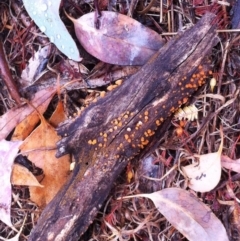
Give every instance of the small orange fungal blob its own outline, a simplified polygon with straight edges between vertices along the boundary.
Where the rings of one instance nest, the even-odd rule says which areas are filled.
[[[147,145],[149,142],[149,140],[144,140],[146,141],[142,142],[142,145]]]
[[[106,94],[106,92],[105,91],[101,91],[100,93],[100,97],[104,97]]]
[[[159,120],[155,120],[157,121],[155,122],[157,126],[161,126],[159,125],[161,124]]]
[[[121,85],[123,81],[124,80],[120,79],[116,81],[115,84],[117,85]]]
[[[97,141],[96,139],[92,140],[88,140],[88,144],[93,145],[94,145],[98,142]]]

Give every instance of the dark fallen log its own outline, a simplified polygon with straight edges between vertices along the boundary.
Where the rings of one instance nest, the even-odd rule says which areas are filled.
[[[217,40],[215,31],[216,27],[212,23],[215,17],[211,14],[206,14],[195,26],[171,41],[156,53],[138,72],[116,89],[90,106],[72,123],[64,124],[59,128],[58,132],[63,138],[58,144],[58,157],[67,153],[72,153],[77,164],[69,180],[52,201],[44,210],[29,238],[33,241],[41,240],[77,240],[85,231],[94,218],[97,212],[106,198],[115,180],[125,167],[129,160],[145,155],[157,145],[160,138],[166,130],[167,121],[177,109],[191,97],[198,87],[204,84],[209,72],[210,64],[202,65],[206,58],[210,53]]]

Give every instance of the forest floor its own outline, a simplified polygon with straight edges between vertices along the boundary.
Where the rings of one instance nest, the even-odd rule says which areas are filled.
[[[102,241],[111,240],[148,241],[187,240],[184,236],[160,213],[151,200],[143,198],[133,198],[120,201],[116,201],[119,197],[144,193],[150,193],[173,187],[181,188],[198,197],[201,202],[207,205],[225,227],[229,240],[234,241],[240,240],[240,211],[239,207],[240,193],[239,185],[240,177],[240,112],[240,39],[239,35],[240,23],[240,4],[232,1],[185,0],[187,1],[173,0],[127,1],[99,0],[99,10],[109,10],[128,15],[160,35],[166,43],[195,24],[208,10],[216,15],[219,42],[214,48],[210,57],[211,72],[206,82],[191,99],[172,119],[171,125],[162,138],[160,146],[149,157],[128,164],[127,168],[118,179],[102,208],[92,224],[80,240]],[[58,90],[58,94],[63,101],[64,113],[59,114],[61,121],[63,115],[68,117],[73,116],[104,93],[110,91],[118,85],[119,79],[126,81],[139,67],[110,66],[101,62],[86,52],[76,39],[72,22],[64,15],[64,10],[76,18],[95,10],[94,2],[87,0],[63,0],[60,6],[60,16],[76,42],[83,60],[79,63],[71,61],[55,47],[50,42],[33,22],[25,9],[21,0],[1,0],[0,5],[0,16],[1,44],[5,54],[12,78],[20,94],[27,98],[42,90],[44,96],[50,86],[58,86],[56,73],[61,73],[61,84],[67,87],[63,91]],[[26,240],[33,227],[36,223],[44,204],[38,205],[30,199],[28,185],[12,185],[11,220],[14,228],[10,228],[0,221],[0,235],[2,240],[10,240],[18,233],[13,229],[20,230],[19,235],[15,240]],[[218,152],[221,141],[221,126],[223,134],[223,148],[221,152],[222,173],[217,185],[213,190],[205,192],[196,192],[190,189],[181,167],[192,163],[197,160],[196,156]],[[7,88],[9,81],[3,73],[6,63],[1,56],[0,61],[1,76],[0,81],[0,118],[8,113],[17,106],[18,96]],[[26,167],[37,176],[42,174],[43,170],[32,165],[30,161],[18,154],[15,162]],[[58,104],[57,96],[50,98],[51,102],[46,110],[39,110],[49,120]],[[36,64],[37,68],[29,64],[29,60],[40,48],[48,46],[45,54]],[[22,140],[28,137],[30,133],[22,135],[22,128],[17,134],[12,131],[18,123],[14,126],[8,127],[10,131],[6,138],[1,138],[10,141],[17,135],[21,135]],[[23,73],[26,68],[31,69],[26,75],[35,79],[35,83],[23,82]],[[33,129],[40,124],[38,119],[33,125]],[[27,85],[29,93],[23,92]],[[25,123],[25,129],[32,129]],[[74,85],[75,79],[79,80],[78,84]],[[214,178],[209,179],[209,183],[214,182]],[[4,206],[0,202],[0,210]],[[37,4],[42,1],[34,0]],[[231,163],[227,167],[226,162]],[[88,85],[84,84],[87,79]]]

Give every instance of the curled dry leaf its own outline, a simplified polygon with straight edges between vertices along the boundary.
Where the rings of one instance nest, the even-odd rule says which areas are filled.
[[[63,23],[60,18],[59,13],[59,7],[62,0],[34,0],[36,1],[28,0],[23,0],[24,6],[27,11],[29,15],[44,34],[46,34],[51,42],[55,44],[57,48],[69,58],[77,61],[81,61],[81,57],[80,57],[78,49],[74,41]]]
[[[196,119],[197,121],[198,117],[198,111],[197,107],[193,104],[193,105],[183,107],[185,108],[180,108],[175,114],[174,116],[175,118],[180,120],[184,119],[188,119],[188,120],[192,121]]]
[[[69,18],[73,21],[75,28],[76,36],[82,45],[90,54],[104,62],[112,64],[123,65],[144,65],[152,55],[163,46],[163,41],[160,35],[148,28],[144,26],[137,21],[127,16],[115,12],[105,11],[101,11],[102,15],[100,19],[100,26],[97,30],[94,24],[95,13],[94,12],[84,15],[78,19]]]
[[[184,167],[182,167],[183,172],[184,172],[189,179],[189,187],[195,191],[203,192],[207,192],[213,190],[211,189],[215,188],[219,181],[221,176],[221,156],[223,145],[223,137],[222,128],[220,129],[221,137],[221,144],[220,144],[218,152],[205,154],[200,156],[199,161],[198,163],[194,163]]]
[[[159,212],[163,214],[168,221],[180,232],[190,241],[217,241],[228,241],[227,233],[224,227],[218,218],[212,212],[208,206],[201,202],[193,195],[187,191],[182,189],[176,188],[167,188],[160,191],[149,194],[141,194],[125,197],[122,199],[133,197],[143,197],[150,198],[159,211]]]

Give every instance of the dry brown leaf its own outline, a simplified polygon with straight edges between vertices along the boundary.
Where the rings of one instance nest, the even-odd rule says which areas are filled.
[[[203,203],[193,195],[187,191],[182,189],[176,188],[167,188],[160,191],[149,194],[140,194],[131,196],[123,197],[123,199],[133,197],[144,197],[149,198],[153,201],[159,212],[163,214],[168,221],[180,232],[190,241],[228,241],[227,233],[224,227],[220,221],[211,210],[210,208]]]
[[[49,120],[49,122],[53,127],[57,127],[60,123],[66,120],[66,116],[64,111],[64,107],[62,101],[59,101],[57,106],[55,110]]]
[[[221,131],[221,144],[220,144],[218,152],[205,154],[204,155],[200,155],[198,163],[194,163],[184,167],[182,167],[182,169],[185,174],[189,179],[189,187],[195,191],[202,192],[206,192],[210,191],[214,188],[215,188],[219,181],[221,176],[221,156],[223,145],[223,137],[222,128]]]
[[[25,119],[32,113],[36,112],[36,110],[31,106],[26,104],[23,106],[18,108],[14,108],[10,110],[6,113],[0,117],[0,140],[5,139],[8,135],[16,126],[18,124]],[[56,87],[50,87],[37,92],[34,98],[31,102],[31,103],[37,110],[40,106],[44,111],[46,109],[56,91]]]
[[[36,186],[43,187],[38,181],[34,175],[26,168],[23,166],[18,164],[14,164],[13,166],[11,178],[11,183],[14,185],[19,185],[32,186]]]
[[[240,159],[238,159],[234,160],[225,155],[222,155],[221,158],[221,163],[223,167],[231,170],[235,172],[236,172],[240,173]]]
[[[39,116],[39,114],[35,111],[25,118],[22,122],[17,125],[15,129],[12,137],[11,140],[23,140],[28,136],[29,136],[32,131],[33,131],[40,119]],[[44,104],[39,106],[37,109],[39,113],[44,113],[46,110],[48,106],[49,102],[45,102]]]
[[[29,187],[31,200],[35,202],[39,206],[43,207],[52,200],[52,199],[65,182],[67,178],[69,171],[70,158],[69,155],[59,158],[59,159],[55,157],[56,150],[53,148],[60,139],[57,135],[55,129],[42,118],[41,124],[33,131],[29,137],[27,137],[21,146],[20,149],[23,155],[27,156],[29,160],[33,162],[36,166],[42,169],[44,173],[44,178],[40,184],[44,186],[43,188],[37,187]]]
[[[93,12],[84,15],[78,19],[69,18],[74,22],[76,36],[84,48],[95,57],[106,63],[121,65],[144,65],[150,57],[163,46],[163,41],[160,35],[133,19],[125,15],[119,13],[107,11],[101,11],[101,18],[99,18],[100,25],[98,30],[94,25],[95,13]]]

